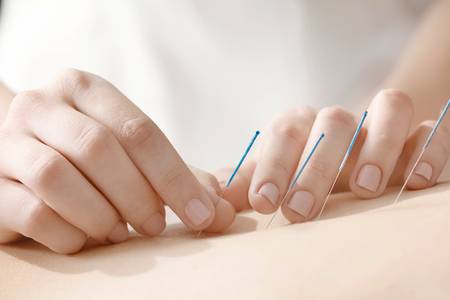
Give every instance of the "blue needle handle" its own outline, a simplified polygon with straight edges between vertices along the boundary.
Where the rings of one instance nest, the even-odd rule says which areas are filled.
[[[238,164],[231,175],[226,184],[226,187],[229,187],[236,174],[240,168],[242,164],[247,156],[254,143],[256,139],[260,133],[260,132],[261,131],[257,130],[250,143],[246,149]]]
[[[361,130],[368,113],[369,112],[365,111],[358,125],[350,144],[344,157],[339,168],[339,171],[342,171],[355,143],[358,136]]]

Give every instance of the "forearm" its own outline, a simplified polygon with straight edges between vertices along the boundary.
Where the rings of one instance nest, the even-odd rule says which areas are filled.
[[[430,9],[419,26],[411,41],[400,60],[389,77],[385,81],[382,87],[389,88],[397,88],[407,93],[413,98],[415,109],[414,125],[425,119],[436,119],[438,113],[443,104],[450,98],[450,36],[449,32],[450,24],[450,1],[446,1],[442,0],[435,3]],[[450,118],[446,118],[445,122],[450,128]]]
[[[5,117],[10,103],[14,95],[15,94],[4,85],[0,82],[0,122],[2,122],[3,121]]]

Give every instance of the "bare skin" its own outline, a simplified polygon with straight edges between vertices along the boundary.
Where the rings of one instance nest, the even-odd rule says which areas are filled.
[[[56,299],[67,298],[67,289],[73,299],[85,298],[87,293],[92,298],[124,299],[122,297],[146,299],[346,299],[449,299],[450,257],[448,231],[450,224],[450,184],[446,183],[421,191],[405,193],[397,206],[389,205],[398,189],[393,188],[377,200],[361,201],[347,193],[334,196],[321,221],[285,226],[285,221],[278,217],[268,231],[265,226],[269,217],[252,212],[239,216],[226,235],[209,238],[194,238],[179,225],[171,225],[163,235],[151,240],[133,236],[129,242],[109,247],[96,247],[69,258],[52,253],[32,242],[0,246],[1,283],[9,288],[0,289],[0,296],[5,299],[26,299],[30,298]],[[205,281],[205,274],[214,274],[214,280]],[[175,281],[178,285],[169,291],[167,286]],[[37,279],[43,284],[36,284]]]
[[[297,185],[287,197],[282,208],[284,215],[292,222],[301,222],[313,219],[320,209],[355,129],[358,117],[338,107],[326,107],[317,113],[306,107],[298,107],[275,118],[264,132],[257,154],[244,165],[230,189],[224,191],[218,184],[225,181],[231,170],[227,169],[217,172],[215,177],[203,171],[188,167],[158,127],[113,86],[98,76],[77,70],[66,70],[48,85],[37,90],[14,93],[0,84],[0,116],[2,123],[0,130],[0,194],[8,201],[0,212],[0,242],[10,242],[27,235],[57,252],[69,253],[81,250],[88,236],[103,242],[120,242],[127,239],[128,233],[125,223],[130,223],[140,234],[157,235],[165,228],[164,204],[170,206],[191,230],[222,231],[233,222],[235,211],[251,207],[262,214],[273,213],[279,206],[295,170],[320,133],[325,132],[326,137]],[[370,103],[368,119],[347,166],[338,183],[337,190],[349,190],[362,199],[382,196],[387,185],[401,182],[409,171],[440,109],[450,94],[450,37],[447,32],[450,27],[450,1],[438,1],[426,15],[400,60]],[[423,189],[433,186],[447,162],[450,151],[450,121],[448,117],[438,131],[408,186],[413,189]],[[227,201],[218,196],[223,194]]]

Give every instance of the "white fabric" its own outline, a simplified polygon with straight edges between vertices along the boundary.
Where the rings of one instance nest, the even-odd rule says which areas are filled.
[[[75,0],[71,1],[33,0],[5,1],[0,28],[0,78],[16,90],[34,88],[46,82],[64,67],[76,67],[101,75],[114,83],[159,124],[189,163],[208,169],[236,163],[254,131],[267,124],[273,115],[295,105],[307,104],[317,107],[332,104],[339,104],[355,110],[362,110],[364,100],[388,73],[426,7],[421,1],[366,0],[330,1],[267,1],[251,0],[165,1]]]

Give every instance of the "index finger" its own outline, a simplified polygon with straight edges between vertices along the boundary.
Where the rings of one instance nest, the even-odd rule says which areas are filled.
[[[167,205],[172,208],[181,220],[193,230],[201,230],[209,226],[213,220],[215,212],[213,203],[208,194],[198,181],[164,134],[152,120],[110,83],[99,77],[89,73],[76,70],[66,70],[59,81],[60,86],[56,91],[77,110],[108,127],[125,150],[130,158],[147,179],[155,190]]]

